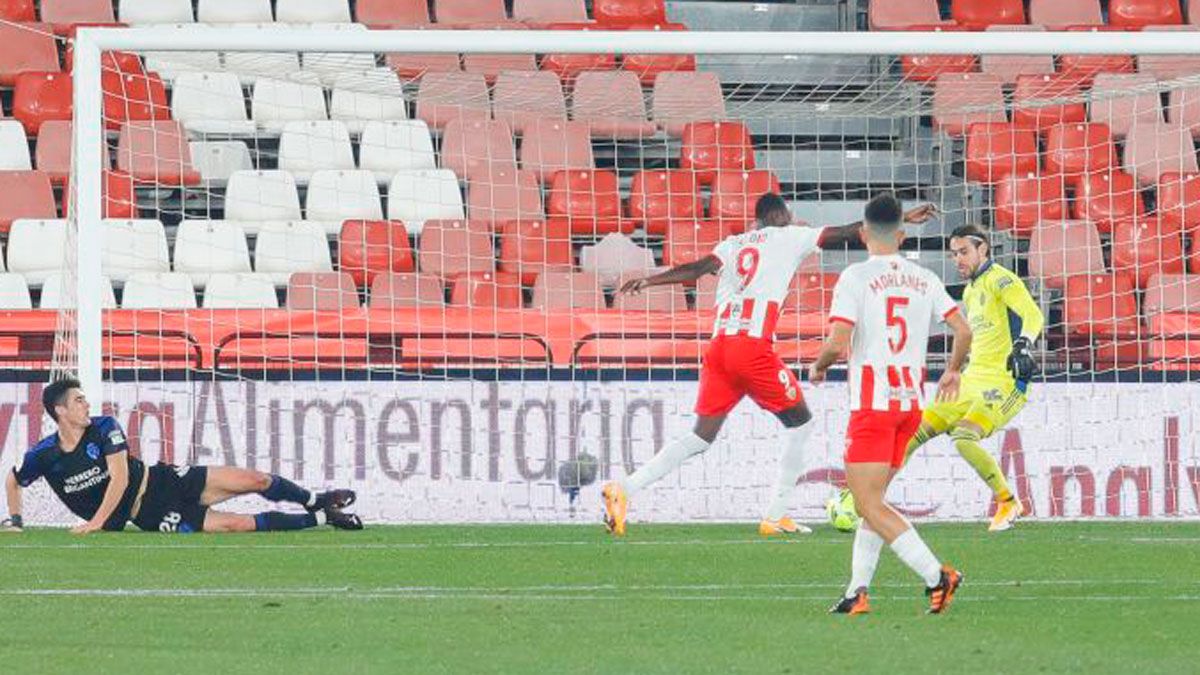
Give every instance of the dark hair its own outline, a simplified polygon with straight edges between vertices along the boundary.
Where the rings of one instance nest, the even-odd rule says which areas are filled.
[[[882,193],[872,198],[864,208],[864,223],[874,231],[881,233],[888,233],[894,231],[900,226],[903,215],[901,204],[891,193]]]
[[[950,233],[950,238],[965,238],[971,240],[977,245],[984,244],[988,246],[988,250],[990,253],[990,239],[986,231],[979,226],[974,224],[966,224],[956,228]]]
[[[792,217],[786,203],[780,195],[773,193],[765,193],[758,200],[755,207],[755,216],[760,225],[767,226],[780,226],[790,224]]]
[[[53,381],[43,389],[42,396],[42,404],[45,411],[56,423],[58,419],[55,411],[55,407],[64,403],[68,392],[72,389],[78,389],[83,387],[78,379],[68,377]]]

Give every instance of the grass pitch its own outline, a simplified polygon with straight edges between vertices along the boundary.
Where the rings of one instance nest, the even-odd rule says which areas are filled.
[[[359,534],[323,531],[260,535],[201,535],[109,534],[80,539],[55,529],[0,536],[0,666],[4,673],[79,672],[150,673],[546,672],[666,673],[963,672],[1196,672],[1200,618],[1200,524],[1021,524],[1011,532],[989,536],[983,524],[922,526],[920,530],[937,554],[963,568],[967,580],[947,616],[925,616],[921,583],[886,550],[873,591],[873,615],[837,618],[824,613],[848,578],[851,537],[822,526],[816,534],[787,541],[762,541],[751,525],[651,526],[632,524],[624,541],[609,540],[600,526],[375,527]]]

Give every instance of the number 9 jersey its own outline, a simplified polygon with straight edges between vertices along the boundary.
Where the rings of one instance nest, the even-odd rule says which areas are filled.
[[[775,327],[792,280],[801,262],[817,250],[822,229],[790,225],[781,227],[765,227],[726,238],[712,252],[722,263],[715,299],[716,313],[713,336],[736,335],[773,340]]]
[[[939,278],[931,271],[897,255],[873,256],[865,261],[848,266],[841,274],[835,287],[829,321],[849,323],[854,329],[850,347],[848,379],[850,386],[851,411],[907,412],[922,409],[928,338],[932,321],[943,321],[958,309]]]

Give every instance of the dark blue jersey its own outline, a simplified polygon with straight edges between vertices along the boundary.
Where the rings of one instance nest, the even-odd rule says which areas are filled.
[[[13,468],[17,481],[23,487],[27,487],[40,478],[45,478],[53,491],[72,513],[85,520],[90,520],[99,509],[110,480],[106,456],[129,450],[127,440],[118,422],[112,416],[93,417],[78,444],[69,452],[61,448],[57,432],[47,437],[25,454],[19,467]],[[118,507],[104,525],[105,530],[118,530],[123,529],[140,486],[145,469],[143,463],[131,455],[127,455],[129,484]]]

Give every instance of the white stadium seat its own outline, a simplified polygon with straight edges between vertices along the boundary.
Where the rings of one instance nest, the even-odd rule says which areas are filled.
[[[427,125],[422,119],[385,122],[373,121],[366,124],[360,140],[360,168],[373,171],[378,182],[387,184],[398,171],[430,169],[437,168],[432,138]]]
[[[377,59],[374,53],[336,52],[305,52],[302,56],[302,66],[303,70],[317,75],[324,86],[332,86],[338,76],[346,72],[367,71],[377,68]],[[368,30],[365,25],[353,23],[342,23],[339,24],[314,25],[313,28],[328,29],[345,32],[364,32]]]
[[[187,274],[164,272],[162,273],[139,273],[131,275],[126,281],[124,286],[121,306],[126,309],[191,309],[196,307],[196,298],[191,279]]]
[[[342,72],[334,79],[332,92],[330,118],[343,122],[351,133],[362,133],[367,123],[374,120],[405,120],[408,116],[402,85],[396,73],[388,68],[361,72]]]
[[[32,303],[29,290],[23,275],[16,273],[0,273],[0,309],[7,310],[23,310],[32,309]]]
[[[13,120],[2,120],[0,124],[0,171],[19,170],[30,170],[32,166],[29,148],[24,127],[21,122]]]
[[[279,133],[288,122],[293,121],[324,120],[328,118],[325,101],[324,91],[314,75],[309,74],[302,76],[298,73],[296,79],[284,80],[261,78],[256,81],[251,104],[251,117],[260,128],[271,133]]]
[[[211,24],[250,23],[269,23],[274,20],[270,0],[199,0],[197,11],[197,20],[202,23]]]
[[[255,248],[255,272],[268,274],[276,286],[285,286],[292,272],[313,272],[332,271],[332,260],[325,230],[319,223],[303,221],[265,223],[258,235]]]
[[[240,82],[235,74],[224,72],[180,73],[175,81],[172,98],[172,115],[190,131],[206,134],[252,134],[256,131],[255,123],[248,118]]]
[[[465,218],[465,211],[458,179],[452,171],[443,169],[430,170],[414,170],[397,172],[390,182],[388,192],[388,218],[403,221],[410,235],[419,234],[426,220],[442,219],[449,220]]]
[[[278,165],[280,169],[291,171],[300,185],[306,184],[313,171],[324,169],[353,170],[355,166],[349,133],[344,125],[337,121],[286,122],[282,131],[279,147]]]
[[[144,54],[146,70],[158,73],[165,81],[173,83],[184,73],[221,71],[220,53],[213,51],[204,52],[148,52]]]
[[[28,284],[39,287],[50,276],[59,272],[63,268],[67,235],[67,224],[65,220],[18,219],[14,221],[10,230],[7,254],[9,271],[23,274]]]
[[[274,283],[269,275],[254,273],[218,273],[211,276],[204,290],[203,307],[211,309],[273,309],[279,306]]]
[[[322,170],[313,173],[309,184],[306,198],[305,213],[306,220],[319,222],[324,225],[327,234],[335,235],[339,232],[343,221],[349,219],[379,220],[383,218],[380,190],[371,171],[355,170]]]
[[[189,275],[195,288],[201,288],[206,285],[210,276],[216,273],[251,272],[251,264],[245,231],[240,223],[233,221],[222,221],[184,220],[176,231],[173,257],[175,271]]]
[[[253,163],[249,148],[244,141],[193,141],[189,143],[193,165],[200,174],[203,182],[210,183],[225,183],[233,172],[253,169]]]
[[[170,270],[168,246],[165,230],[162,223],[155,219],[107,219],[103,221],[104,228],[101,261],[103,273],[107,275],[119,286],[131,275],[138,272],[165,272]]]
[[[148,24],[194,23],[195,19],[192,12],[192,0],[119,0],[118,20],[131,25]]]
[[[56,272],[46,278],[42,286],[39,307],[43,309],[56,309],[73,308],[76,304],[74,300],[77,295],[73,292],[67,292],[66,287],[67,283],[75,283],[74,277],[69,278],[61,272]],[[113,286],[109,277],[101,275],[100,284],[101,308],[110,309],[117,307]]]
[[[347,0],[277,0],[276,11],[276,20],[281,23],[351,23],[350,9]]]
[[[231,175],[227,184],[224,215],[226,219],[231,220],[256,222],[297,220],[301,218],[300,202],[295,180],[290,172],[277,170],[239,171]],[[256,234],[248,229],[246,234]]]

